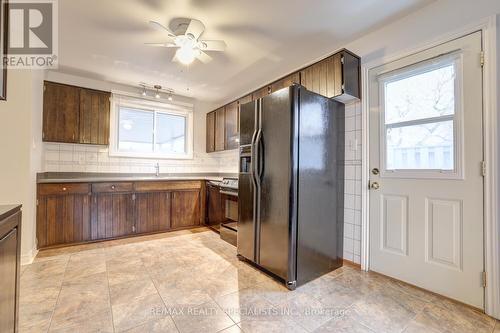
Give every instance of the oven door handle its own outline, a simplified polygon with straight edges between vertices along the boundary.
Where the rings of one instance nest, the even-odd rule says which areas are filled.
[[[219,193],[222,194],[233,196],[236,196],[237,198],[238,194],[237,192],[230,191],[220,190]]]

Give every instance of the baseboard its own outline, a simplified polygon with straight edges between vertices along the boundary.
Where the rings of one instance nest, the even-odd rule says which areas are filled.
[[[348,266],[361,270],[361,265],[359,264],[357,264],[349,260],[343,259],[343,264],[347,266]]]
[[[26,265],[31,264],[38,253],[38,251],[37,249],[33,249],[28,252],[29,253],[23,254],[21,256],[21,265]]]

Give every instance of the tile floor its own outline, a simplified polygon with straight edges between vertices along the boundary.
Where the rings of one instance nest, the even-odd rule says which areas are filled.
[[[228,332],[385,332],[426,333],[449,332],[500,333],[500,323],[472,309],[373,273],[365,273],[347,266],[324,276],[291,292],[265,275],[237,259],[234,247],[220,240],[217,234],[202,228],[194,230],[163,234],[41,252],[33,264],[23,267],[21,279],[20,332]]]

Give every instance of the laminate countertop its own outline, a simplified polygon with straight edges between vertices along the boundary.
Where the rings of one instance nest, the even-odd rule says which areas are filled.
[[[18,205],[0,205],[0,221],[11,215],[20,210],[21,206],[22,205],[16,204]]]
[[[239,174],[233,173],[163,173],[158,176],[154,174],[115,173],[88,173],[62,172],[47,172],[37,174],[37,183],[56,183],[99,182],[122,181],[151,181],[174,180],[203,180],[222,181],[223,178],[237,178]]]

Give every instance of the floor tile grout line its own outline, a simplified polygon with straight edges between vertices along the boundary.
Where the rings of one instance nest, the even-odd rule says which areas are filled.
[[[150,270],[146,268],[146,272],[149,277],[151,280],[162,302],[167,310],[169,309],[166,303],[157,286],[155,282],[155,278],[152,277],[149,271]],[[180,330],[177,325],[172,315],[169,313],[168,315],[172,321],[177,331],[178,332],[180,333]],[[144,265],[144,263],[141,257],[141,261]]]
[[[111,317],[111,321],[113,329],[113,332],[116,332],[115,324],[114,320],[113,311],[111,300],[111,296],[109,280],[108,271],[108,264],[106,258],[106,252],[104,255],[106,274],[107,288],[108,292],[109,308],[110,313]]]
[[[49,332],[52,325],[53,317],[55,313],[55,311],[59,302],[61,292],[63,287],[64,281],[66,274],[67,267],[68,267],[71,256],[70,254],[65,264],[64,272],[62,278],[61,283],[55,305],[54,304],[50,318],[49,325],[47,329],[47,332]]]

